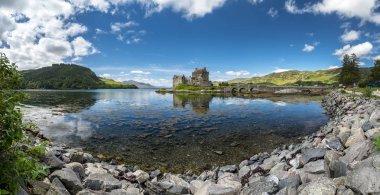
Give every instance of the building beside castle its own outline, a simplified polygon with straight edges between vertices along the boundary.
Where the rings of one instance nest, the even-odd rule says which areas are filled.
[[[177,85],[182,84],[197,86],[207,87],[208,86],[212,86],[211,80],[210,82],[209,79],[209,73],[206,69],[205,67],[200,69],[197,68],[193,71],[191,76],[187,77],[186,77],[183,75],[174,75],[173,80],[173,87],[174,89]]]

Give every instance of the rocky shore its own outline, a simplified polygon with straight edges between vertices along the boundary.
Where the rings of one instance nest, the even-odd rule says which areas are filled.
[[[243,161],[238,165],[228,165],[205,171],[198,176],[190,172],[182,174],[162,173],[158,170],[149,173],[141,170],[136,166],[130,166],[113,162],[102,162],[78,148],[72,148],[52,143],[42,161],[49,167],[50,175],[42,181],[34,181],[30,187],[19,193],[40,194],[86,195],[93,194],[127,195],[148,194],[190,194],[205,195],[209,194],[228,195],[240,194],[245,195],[268,194],[289,195],[298,194],[305,195],[310,194],[323,195],[380,194],[380,155],[374,144],[374,140],[380,133],[380,101],[358,97],[333,92],[324,97],[323,104],[327,112],[331,117],[329,122],[317,132],[304,138],[301,143],[277,148],[271,153],[259,153]],[[35,136],[33,141],[37,143],[42,140]]]

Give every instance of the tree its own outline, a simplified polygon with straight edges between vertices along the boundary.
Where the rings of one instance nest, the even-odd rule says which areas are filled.
[[[371,80],[374,81],[380,81],[380,59],[378,59],[374,61],[374,66],[371,71]]]
[[[10,62],[4,53],[0,53],[0,194],[16,194],[21,183],[26,183],[46,174],[45,168],[39,163],[39,159],[45,150],[43,145],[37,147],[29,146],[23,135],[23,130],[26,124],[23,123],[21,111],[18,107],[20,101],[26,98],[25,94],[19,91],[13,90],[20,87],[22,80],[22,78],[16,68],[15,64]]]
[[[344,85],[352,85],[356,83],[360,80],[359,64],[359,60],[355,54],[352,54],[350,55],[347,54],[343,56],[342,64],[342,68],[339,77],[339,83],[343,84]]]

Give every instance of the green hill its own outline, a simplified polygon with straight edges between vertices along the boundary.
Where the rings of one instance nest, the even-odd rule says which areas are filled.
[[[44,67],[39,69],[20,71],[24,78],[23,88],[32,89],[96,89],[133,88],[138,88],[133,85],[128,85],[108,79],[99,78],[93,71],[88,68],[73,64],[54,64],[49,67]]]
[[[293,70],[277,73],[272,73],[261,77],[243,78],[239,78],[228,81],[229,84],[243,83],[248,84],[246,83],[269,85],[332,85],[338,83],[338,76],[340,72],[340,69],[333,69],[329,70],[307,71],[301,71]],[[370,68],[360,68],[362,78],[367,78],[370,73]]]

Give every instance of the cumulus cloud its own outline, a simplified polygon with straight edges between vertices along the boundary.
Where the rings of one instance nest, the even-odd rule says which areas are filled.
[[[285,8],[289,13],[298,14],[308,13],[321,14],[332,14],[334,13],[344,18],[358,18],[364,21],[374,22],[372,23],[380,24],[380,14],[375,10],[378,8],[378,4],[377,0],[323,0],[320,2],[312,4],[308,3],[304,7],[300,8],[296,5],[296,0],[287,0],[285,3]]]
[[[243,70],[239,71],[229,71],[225,72],[226,75],[239,77],[240,76],[245,76],[250,75],[250,72]]]
[[[307,44],[305,44],[303,49],[301,50],[305,52],[310,52],[314,50],[315,48],[315,46]]]
[[[10,60],[18,65],[20,69],[24,69],[37,68],[66,61],[77,60],[84,56],[93,54],[96,50],[90,43],[78,35],[87,32],[87,27],[81,24],[72,21],[71,16],[75,15],[78,9],[72,2],[59,0],[51,0],[47,1],[41,0],[37,0],[32,2],[27,0],[16,0],[12,1],[0,1],[0,42],[6,43],[0,46],[0,51],[6,53]]]
[[[252,3],[254,5],[260,3],[261,3],[265,0],[248,0],[248,2]]]
[[[349,42],[357,40],[360,38],[360,31],[350,30],[352,31],[347,31],[342,35],[341,36],[341,40],[344,42]]]
[[[369,42],[366,42],[352,46],[348,44],[339,49],[335,50],[336,51],[332,54],[335,55],[340,56],[341,58],[346,54],[356,54],[357,57],[366,57],[369,55],[373,48],[373,45]]]
[[[106,78],[111,78],[112,77],[111,74],[105,73],[103,74],[98,75],[99,77]]]
[[[140,70],[132,70],[131,69],[130,74],[137,74],[148,75],[152,73],[150,72],[148,72]]]

